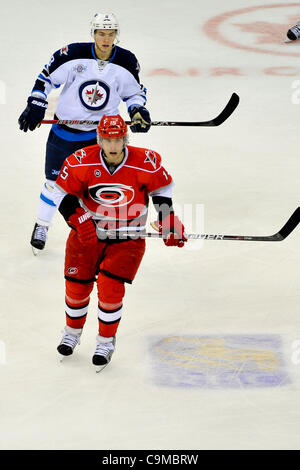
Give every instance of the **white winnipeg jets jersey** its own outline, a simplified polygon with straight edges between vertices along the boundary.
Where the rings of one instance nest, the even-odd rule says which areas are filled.
[[[118,46],[114,46],[113,53],[109,61],[102,61],[96,57],[94,43],[73,43],[55,52],[51,58],[49,64],[45,66],[35,83],[31,94],[45,99],[52,89],[64,86],[57,103],[56,114],[57,118],[63,120],[100,120],[103,115],[115,115],[119,113],[118,109],[121,99],[125,102],[128,108],[134,104],[143,106],[146,102],[146,90],[139,82],[139,64],[134,54],[129,51]],[[92,131],[97,126],[85,125],[71,125],[70,127],[84,131]]]

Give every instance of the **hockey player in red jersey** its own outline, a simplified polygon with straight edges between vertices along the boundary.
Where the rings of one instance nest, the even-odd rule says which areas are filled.
[[[61,213],[72,230],[69,235],[66,246],[65,267],[66,290],[65,294],[66,325],[61,342],[57,349],[61,355],[67,356],[73,353],[74,348],[79,342],[86,319],[90,297],[95,281],[98,289],[98,330],[96,350],[92,360],[94,365],[105,366],[110,360],[115,348],[115,338],[123,310],[123,299],[125,292],[125,283],[132,283],[142,260],[145,250],[145,240],[142,235],[145,227],[150,196],[158,213],[157,227],[164,236],[163,240],[166,246],[182,247],[187,240],[184,233],[184,227],[174,212],[172,206],[172,178],[162,165],[160,155],[152,150],[127,145],[127,124],[118,116],[103,116],[97,129],[97,144],[79,150],[66,159],[56,181],[55,200]]]
[[[146,89],[140,82],[140,65],[135,55],[130,51],[119,46],[120,27],[116,16],[112,13],[99,13],[93,16],[90,26],[92,42],[78,42],[66,45],[52,55],[49,62],[37,77],[27,102],[27,106],[20,116],[18,121],[21,130],[25,132],[35,130],[43,119],[48,106],[48,95],[55,89],[64,88],[59,95],[54,118],[59,120],[78,121],[99,121],[103,115],[117,115],[121,100],[125,103],[132,123],[130,127],[132,132],[148,132],[151,125],[151,120],[149,112],[145,107],[147,102]],[[48,137],[46,148],[45,173],[46,180],[40,195],[37,217],[30,241],[35,255],[38,250],[43,250],[48,236],[48,231],[57,208],[52,197],[55,182],[65,158],[80,148],[96,144],[96,125],[72,123],[67,125],[53,124]]]

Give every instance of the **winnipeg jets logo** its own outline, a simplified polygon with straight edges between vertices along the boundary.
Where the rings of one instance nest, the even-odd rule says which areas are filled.
[[[90,81],[85,81],[80,85],[79,90],[79,95],[82,105],[89,110],[98,111],[102,109],[107,105],[110,95],[110,87],[105,82],[98,80],[88,80]]]
[[[93,186],[89,188],[89,193],[91,198],[96,202],[102,206],[107,207],[119,207],[127,205],[133,200],[134,196],[134,190],[131,186],[127,186],[122,184],[114,183],[109,184],[102,184]]]
[[[86,90],[86,95],[88,100],[90,104],[97,104],[97,101],[102,100],[104,94],[100,92],[97,88],[98,82],[97,82],[96,86],[90,90]]]
[[[158,168],[157,167],[157,157],[154,151],[150,150],[147,150],[146,152],[145,150],[146,158],[144,161],[144,163],[148,163],[147,162],[151,163],[154,169]]]
[[[86,155],[86,152],[82,149],[80,149],[75,152],[74,151],[74,155],[80,164],[82,163],[82,157],[83,159]]]

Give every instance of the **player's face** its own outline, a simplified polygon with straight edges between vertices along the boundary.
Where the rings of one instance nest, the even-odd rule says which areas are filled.
[[[120,139],[102,139],[102,148],[104,152],[107,162],[113,164],[117,164],[121,162],[124,156],[124,142],[123,138],[118,138]]]
[[[109,55],[111,52],[116,36],[116,31],[114,30],[96,30],[94,35],[96,50],[96,52],[100,53],[100,55]]]

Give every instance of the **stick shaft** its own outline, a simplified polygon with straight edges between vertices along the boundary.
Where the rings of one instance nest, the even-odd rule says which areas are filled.
[[[185,234],[187,239],[202,240],[207,240],[240,241],[264,241],[269,242],[282,241],[296,228],[300,221],[300,207],[298,207],[293,213],[283,227],[276,234],[267,236],[259,236],[237,235],[208,234],[201,234],[191,233]],[[165,238],[163,235],[157,232],[151,232],[143,233],[141,232],[140,236],[147,238]],[[128,237],[128,235],[124,233],[124,238]]]
[[[171,121],[152,121],[150,126],[182,126],[180,127],[199,126],[210,127],[213,125],[208,123],[212,121],[200,122],[186,121],[178,122],[180,121],[175,122]],[[100,121],[82,120],[42,120],[40,124],[48,124],[71,125],[90,125],[97,126]],[[124,121],[129,126],[133,124],[131,121]]]
[[[238,105],[239,101],[239,96],[235,93],[233,93],[230,99],[225,107],[217,117],[211,120],[207,121],[194,122],[184,121],[175,122],[173,121],[152,121],[151,124],[153,126],[190,126],[207,127],[218,126],[221,124],[231,115]],[[99,121],[83,120],[60,120],[42,120],[40,124],[49,124],[72,125],[91,125],[95,126],[99,124]],[[131,125],[133,123],[130,121],[125,121],[127,125]]]
[[[210,240],[217,241],[215,240],[232,241],[280,241],[284,239],[281,236],[277,234],[269,236],[250,236],[234,235],[212,234],[203,234],[189,233],[185,235],[187,239],[198,240]],[[164,238],[160,234],[156,233],[148,233],[143,234],[144,237],[149,238]]]

